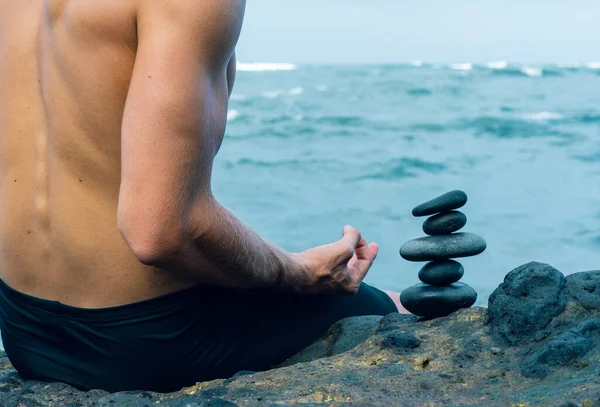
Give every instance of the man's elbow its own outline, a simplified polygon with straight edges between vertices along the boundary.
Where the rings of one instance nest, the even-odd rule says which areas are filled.
[[[173,226],[160,225],[156,222],[146,222],[143,224],[138,224],[128,219],[122,219],[119,216],[119,231],[135,257],[143,264],[150,266],[155,266],[164,265],[180,251],[182,244],[181,233]]]

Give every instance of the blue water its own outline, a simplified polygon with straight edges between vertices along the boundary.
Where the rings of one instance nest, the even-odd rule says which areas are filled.
[[[478,305],[487,305],[488,296],[510,270],[531,260],[549,263],[566,274],[600,268],[600,70],[598,64],[578,67],[471,66],[407,65],[370,66],[281,66],[289,70],[267,70],[278,67],[241,66],[230,104],[225,141],[215,163],[213,186],[217,199],[267,239],[289,251],[298,251],[337,240],[345,223],[357,227],[367,240],[380,243],[380,254],[365,281],[384,289],[399,290],[418,282],[417,273],[422,264],[406,262],[398,254],[399,247],[407,240],[423,236],[421,220],[410,216],[413,206],[452,189],[463,189],[470,197],[464,210],[469,220],[464,230],[482,235],[488,243],[488,250],[478,257],[461,260],[466,269],[463,280],[479,291]]]

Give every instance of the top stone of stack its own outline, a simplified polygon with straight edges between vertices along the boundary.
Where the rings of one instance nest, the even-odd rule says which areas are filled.
[[[457,209],[465,205],[467,201],[467,196],[464,191],[454,190],[440,196],[417,206],[412,210],[412,215],[416,217],[426,216]]]

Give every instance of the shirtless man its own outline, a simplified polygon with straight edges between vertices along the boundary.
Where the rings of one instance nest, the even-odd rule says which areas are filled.
[[[82,389],[101,388],[111,391],[133,389],[172,391],[201,380],[228,376],[239,370],[264,370],[305,347],[336,321],[347,316],[397,312],[398,294],[387,295],[361,282],[377,255],[378,245],[366,242],[355,228],[346,226],[340,241],[293,254],[266,242],[217,202],[211,193],[211,168],[224,134],[228,99],[233,86],[235,71],[234,49],[241,29],[245,0],[183,0],[161,1],[123,0],[0,0],[0,328],[7,356],[23,377],[66,382]]]

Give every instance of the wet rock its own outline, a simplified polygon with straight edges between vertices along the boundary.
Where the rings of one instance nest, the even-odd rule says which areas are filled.
[[[446,212],[435,215],[427,219],[422,226],[424,232],[428,235],[443,235],[452,233],[457,231],[464,227],[467,222],[467,218],[465,214],[459,211],[449,211],[451,212]]]
[[[418,276],[419,280],[427,284],[443,286],[451,284],[460,280],[464,273],[464,268],[461,263],[451,260],[445,260],[441,261],[429,262],[419,270]]]
[[[567,365],[571,363],[576,359],[584,355],[594,346],[594,342],[592,338],[592,332],[600,330],[600,318],[583,322],[579,326],[568,331],[560,335],[546,345],[539,351],[525,359],[522,364],[522,374],[527,377],[543,377],[550,373],[554,367]]]
[[[431,215],[441,212],[457,209],[465,205],[467,201],[467,195],[462,191],[458,190],[454,190],[419,205],[412,210],[412,214],[417,217]]]
[[[600,309],[600,271],[586,271],[569,275],[565,279],[565,283],[567,292],[570,297],[586,308],[591,309]]]
[[[410,287],[401,292],[401,302],[404,307],[413,314],[429,318],[446,316],[462,308],[467,308],[471,306],[475,303],[477,296],[476,291],[471,287],[461,282],[457,282],[448,286],[435,286],[424,284],[418,284]]]
[[[504,282],[489,296],[488,315],[493,337],[498,341],[512,345],[525,341],[540,340],[547,336],[550,331],[549,322],[564,310],[566,303],[566,296],[564,290],[565,278],[559,271],[547,264],[531,262],[512,271],[505,277]]]
[[[422,261],[443,260],[453,258],[474,256],[483,252],[486,248],[486,243],[484,239],[476,234],[468,233],[457,233],[449,235],[431,236],[414,239],[405,243],[400,249],[400,254],[405,260],[418,262]]]

